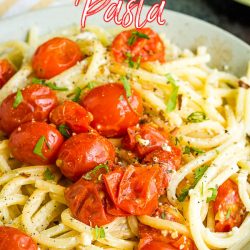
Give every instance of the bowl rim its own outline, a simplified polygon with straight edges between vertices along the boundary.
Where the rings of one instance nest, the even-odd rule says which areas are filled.
[[[164,12],[172,13],[170,14],[173,15],[179,15],[197,23],[201,23],[206,26],[214,29],[221,33],[222,33],[229,38],[233,39],[236,41],[247,50],[250,52],[250,44],[249,44],[245,41],[239,38],[235,35],[226,30],[219,27],[214,24],[211,23],[199,18],[192,16],[188,14],[168,9],[169,8],[164,8]],[[71,4],[62,4],[64,5],[56,6],[51,6],[44,8],[40,9],[32,10],[22,13],[0,19],[0,29],[2,25],[7,24],[10,22],[15,22],[16,19],[23,17],[24,18],[28,16],[26,15],[33,15],[36,13],[46,13],[48,10],[55,11],[58,9],[66,9],[70,7],[77,8],[79,7],[76,7]],[[144,7],[146,9],[152,6],[145,4]],[[157,24],[153,24],[151,25],[155,25]]]

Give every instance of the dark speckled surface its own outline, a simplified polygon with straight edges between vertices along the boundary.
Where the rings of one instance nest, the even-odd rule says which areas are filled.
[[[168,9],[184,13],[189,15],[194,16],[203,20],[209,22],[226,30],[250,44],[250,7],[246,7],[240,4],[237,4],[230,0],[167,0],[167,9]],[[145,0],[145,3],[151,5],[154,3],[159,2],[159,0]]]

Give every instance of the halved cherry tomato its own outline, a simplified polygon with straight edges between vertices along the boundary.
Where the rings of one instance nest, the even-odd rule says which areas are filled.
[[[97,87],[93,89],[86,95],[82,101],[82,105],[93,115],[94,119],[91,124],[101,135],[108,137],[115,137],[123,135],[126,131],[128,127],[132,126],[138,123],[140,116],[142,115],[143,109],[141,96],[134,90],[132,88],[131,95],[127,100],[126,93],[122,84],[113,83],[111,84],[107,84]]]
[[[156,32],[149,28],[144,28],[136,30],[135,29],[122,32],[116,36],[112,44],[112,52],[116,61],[118,62],[122,62],[130,57],[135,62],[140,60],[141,62],[154,61],[158,60],[161,62],[165,62],[165,48],[163,42],[159,36]]]
[[[54,91],[47,87],[39,84],[32,84],[21,90],[22,95],[21,102],[15,109],[14,104],[16,97],[16,93],[9,95],[2,103],[0,107],[0,126],[2,131],[9,134],[21,124],[34,120],[37,121],[46,121],[48,117],[50,112],[58,103],[56,95]]]
[[[135,167],[131,165],[125,169],[117,169],[113,171],[103,175],[103,179],[107,190],[111,199],[115,206],[124,211],[130,214],[135,215],[151,215],[155,211],[158,206],[158,197],[157,182],[160,171],[160,167],[140,167],[142,166]]]
[[[143,163],[150,164],[156,164],[160,166],[162,174],[161,173],[162,181],[159,188],[157,189],[161,190],[159,192],[160,194],[164,194],[172,175],[173,171],[177,169],[178,169],[179,166],[181,161],[181,150],[173,145],[169,146],[169,151],[165,151],[161,149],[156,150],[150,153],[143,159]]]
[[[233,227],[239,227],[245,218],[246,212],[245,208],[240,198],[238,190],[238,186],[232,181],[229,179],[223,183],[218,189],[218,193],[215,201],[214,202],[215,225],[215,231],[218,232],[226,232],[230,231]]]
[[[1,60],[0,61],[0,90],[8,80],[14,75],[16,71],[12,65],[7,61],[9,60],[3,59]]]
[[[37,165],[53,163],[55,160],[58,153],[59,149],[63,142],[63,137],[56,128],[44,122],[29,122],[20,125],[11,135],[9,139],[9,145],[11,153],[16,159],[27,164]]]
[[[76,181],[85,173],[91,170],[95,167],[100,164],[107,163],[107,162],[112,163],[115,158],[115,150],[112,144],[105,138],[96,133],[83,133],[71,137],[63,144],[60,150],[58,158],[56,162],[57,165],[65,176],[72,180]]]
[[[35,72],[36,76],[42,79],[49,79],[59,74],[69,68],[73,66],[79,61],[83,59],[83,55],[82,54],[79,46],[73,41],[69,39],[65,38],[56,37],[46,42],[39,46],[34,55],[32,61],[32,66]]]
[[[125,148],[134,152],[138,154],[139,157],[142,157],[157,149],[162,149],[171,150],[171,147],[168,133],[162,129],[149,124],[145,124],[138,126],[134,126],[127,129],[127,133],[123,139],[122,143],[124,148]]]
[[[38,248],[34,241],[33,241],[31,237],[25,234],[19,230],[18,229],[5,226],[0,226],[0,249],[3,250],[37,250]]]
[[[115,219],[115,217],[106,213],[105,209],[106,205],[104,189],[102,184],[97,184],[90,181],[87,181],[82,178],[80,178],[77,182],[72,185],[65,190],[65,198],[74,217],[84,223],[92,226],[92,227],[96,226],[101,226],[109,223]]]
[[[68,126],[71,130],[73,132],[78,133],[87,132],[89,129],[89,125],[92,119],[92,115],[88,112],[80,105],[79,104],[72,101],[64,101],[64,102],[55,108],[50,114],[50,121],[54,124],[58,126],[63,124]]]

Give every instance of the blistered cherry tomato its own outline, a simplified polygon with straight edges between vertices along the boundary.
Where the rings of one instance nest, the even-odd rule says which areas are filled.
[[[93,115],[94,119],[91,124],[101,135],[108,137],[115,137],[123,135],[126,131],[128,127],[132,126],[138,123],[140,116],[142,115],[143,109],[141,96],[133,89],[131,91],[132,95],[128,98],[126,97],[126,93],[124,88],[122,84],[115,83],[113,84],[107,84],[97,87],[93,89],[86,95],[82,101],[82,105]]]
[[[30,236],[27,235],[17,229],[5,226],[1,226],[0,229],[0,249],[3,250],[36,250],[38,249],[37,246]]]
[[[79,104],[72,101],[64,101],[64,102],[55,108],[50,114],[50,121],[56,125],[58,126],[63,124],[68,126],[71,130],[71,131],[76,133],[87,132],[89,129],[89,125],[92,119],[92,115],[88,112],[80,105]]]
[[[90,181],[87,181],[82,178],[75,183],[69,187],[65,191],[65,198],[70,209],[74,217],[84,223],[93,227],[96,226],[101,226],[109,223],[115,219],[115,217],[106,213],[105,208],[106,207],[105,194],[102,184],[97,184]]]
[[[38,84],[32,84],[21,90],[22,96],[20,100],[21,101],[17,107],[13,107],[17,97],[17,93],[12,94],[7,97],[2,103],[0,107],[0,126],[2,131],[9,134],[22,123],[28,122],[33,120],[38,121],[46,121],[48,117],[50,112],[57,104],[57,98],[55,92],[49,88],[45,86]]]
[[[238,186],[232,181],[230,179],[226,181],[218,188],[218,193],[215,201],[214,202],[215,225],[215,231],[218,232],[226,232],[230,231],[233,227],[239,227],[243,221],[245,217],[246,213],[245,208],[240,198],[238,190]]]
[[[54,162],[58,153],[59,149],[63,142],[63,137],[56,128],[44,122],[29,122],[20,125],[11,135],[9,139],[9,145],[11,153],[16,159],[27,164],[33,165],[48,164]]]
[[[78,61],[82,60],[83,56],[81,52],[80,47],[73,41],[69,39],[65,38],[56,37],[46,42],[39,46],[34,55],[32,61],[32,66],[35,72],[36,76],[42,79],[49,79],[59,74],[69,68],[75,65]]]
[[[0,60],[0,90],[8,80],[14,75],[16,71],[12,65],[7,61],[9,60],[4,59],[2,60]]]
[[[162,149],[160,149],[153,151],[144,157],[146,158],[143,159],[143,163],[150,164],[156,164],[160,166],[162,171],[161,178],[162,176],[162,181],[159,188],[160,192],[160,194],[164,194],[172,175],[173,171],[177,170],[179,168],[181,160],[181,150],[173,145],[169,144],[172,146],[168,146],[169,151],[166,151]]]
[[[115,206],[124,211],[130,214],[135,215],[151,215],[155,211],[158,206],[158,194],[157,185],[158,177],[160,173],[160,167],[140,167],[142,166],[135,167],[131,165],[125,169],[117,169],[108,173],[103,175],[103,179],[108,193],[111,199]]]
[[[106,162],[112,163],[115,158],[115,150],[112,144],[105,138],[96,133],[81,133],[70,138],[64,143],[60,150],[58,158],[56,162],[57,165],[65,176],[72,180],[76,181],[85,173],[91,170],[98,165]]]
[[[154,61],[158,60],[161,62],[165,62],[165,48],[163,42],[159,36],[156,32],[149,28],[144,28],[136,30],[135,29],[122,32],[116,36],[112,44],[112,52],[114,57],[117,62],[122,62],[130,57],[134,62],[141,61],[141,62]]]
[[[151,152],[158,149],[171,150],[170,142],[168,133],[162,129],[149,124],[145,124],[138,126],[134,126],[127,129],[127,133],[123,139],[122,144],[123,142],[123,147],[134,152],[138,154],[139,157],[142,157]]]

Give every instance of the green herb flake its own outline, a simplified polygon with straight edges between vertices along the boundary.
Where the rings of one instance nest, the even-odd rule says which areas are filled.
[[[33,77],[35,78],[32,78],[32,83],[35,84],[45,84],[45,80],[37,78]]]
[[[127,76],[122,76],[120,79],[123,84],[126,94],[126,95],[127,98],[131,97],[132,93],[131,95],[131,87],[129,83],[127,78],[125,77]]]
[[[55,83],[50,82],[46,82],[46,80],[37,78],[32,78],[32,83],[35,84],[41,84],[48,87],[53,90],[62,91],[68,91],[68,88],[64,87],[59,87],[54,84]]]
[[[194,182],[190,187],[183,189],[181,193],[177,198],[179,202],[183,202],[185,200],[189,193],[189,190],[194,189],[197,184],[204,174],[208,168],[210,166],[205,165],[200,167],[196,169],[195,168],[194,175]]]
[[[164,219],[166,219],[166,213],[164,212],[161,213],[161,218]]]
[[[43,176],[45,180],[54,180],[55,178],[55,177],[49,168],[48,168],[44,171]]]
[[[195,156],[202,154],[206,152],[204,151],[194,147],[185,146],[183,154],[188,154],[189,155],[191,153],[197,155]]]
[[[217,187],[213,188],[211,188],[207,189],[212,191],[212,193],[210,197],[207,197],[206,203],[207,202],[208,203],[212,201],[215,201],[216,197],[217,197],[218,191]]]
[[[105,231],[103,227],[100,227],[100,228],[97,226],[95,226],[94,231],[94,235],[95,233],[94,237],[95,239],[104,238],[105,238]]]
[[[228,220],[230,218],[231,212],[231,208],[229,208],[226,214],[226,219]]]
[[[53,90],[62,91],[68,91],[68,88],[64,87],[59,87],[54,84],[55,83],[48,82],[44,84],[46,86]]]
[[[92,81],[87,84],[87,88],[90,90],[96,87],[97,85],[97,83],[93,81]]]
[[[37,143],[36,144],[34,148],[33,153],[39,156],[44,159],[46,159],[42,152],[42,150],[43,146],[46,141],[46,140],[45,136],[41,136]]]
[[[166,77],[167,78],[167,82],[171,84],[172,88],[172,91],[168,100],[166,104],[166,111],[169,112],[173,112],[171,111],[175,110],[177,102],[179,88],[180,87],[176,85],[176,82],[174,78],[169,74],[167,74]]]
[[[92,175],[93,175],[99,170],[103,168],[105,169],[108,174],[109,170],[109,166],[105,164],[101,164],[97,166],[93,169],[84,175],[82,178],[86,180],[92,180]]]
[[[196,169],[195,168],[194,175],[194,179],[195,179],[194,183],[195,187],[196,185],[202,177],[207,170],[209,166],[207,165],[205,165],[200,167]]]
[[[58,129],[61,134],[66,138],[68,138],[72,135],[70,133],[70,129],[67,125],[63,124],[60,124],[62,125],[59,125]]]
[[[78,102],[80,101],[80,98],[82,90],[80,87],[77,87],[74,92],[75,92],[75,96],[71,99],[73,100],[71,101]]]
[[[131,35],[128,40],[128,45],[131,46],[136,42],[137,38],[143,38],[148,40],[150,39],[149,36],[144,33],[136,31],[133,31]]]
[[[140,66],[141,61],[141,57],[140,55],[137,59],[137,61],[133,61],[133,59],[131,53],[126,53],[125,56],[126,54],[126,58],[125,62],[127,62],[129,67],[132,68],[138,69]]]
[[[188,195],[190,189],[192,189],[192,187],[188,188],[186,188],[182,190],[180,196],[179,194],[177,198],[179,202],[183,202],[186,198]]]
[[[190,114],[187,118],[187,121],[190,123],[199,123],[204,121],[207,120],[207,117],[205,113],[203,112],[196,111],[198,112],[194,112]]]
[[[19,91],[17,91],[15,99],[13,103],[13,107],[16,108],[22,103],[23,99],[22,93],[20,89],[17,90]]]

